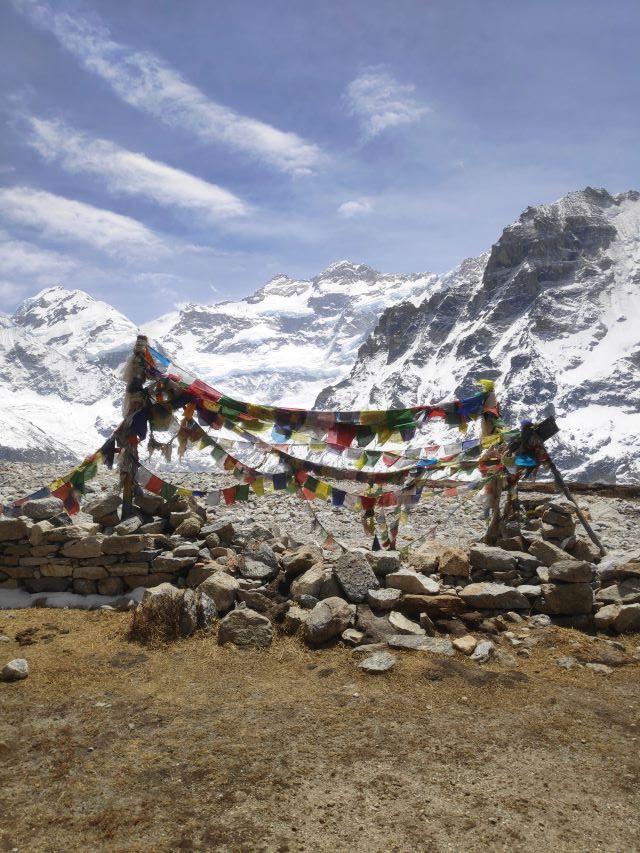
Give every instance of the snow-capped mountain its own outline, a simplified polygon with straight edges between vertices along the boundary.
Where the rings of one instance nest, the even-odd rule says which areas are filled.
[[[629,192],[614,196],[603,190],[588,189],[570,194],[554,204],[528,208],[515,223],[507,227],[489,253],[466,261],[442,280],[442,287],[419,304],[402,304],[387,309],[361,349],[348,377],[318,395],[317,407],[352,409],[438,400],[472,390],[474,378],[485,376],[497,379],[506,419],[512,423],[523,417],[541,415],[554,406],[562,431],[554,446],[554,455],[569,476],[589,480],[636,482],[640,479],[640,193]]]
[[[360,346],[386,306],[405,300],[420,301],[440,285],[437,275],[383,275],[368,267],[344,261],[333,265],[311,281],[297,281],[280,275],[248,298],[214,305],[190,305],[148,324],[143,331],[176,361],[205,380],[243,398],[310,406],[320,390],[347,374]],[[123,385],[118,376],[139,329],[116,309],[82,292],[54,286],[25,301],[11,317],[0,317],[0,458],[73,460],[98,447],[119,421]]]
[[[25,301],[11,317],[0,317],[0,458],[72,461],[97,448],[118,422],[121,386],[114,374],[127,357],[136,334],[136,327],[117,310],[81,291],[52,287]]]
[[[155,340],[179,363],[210,383],[240,398],[304,407],[311,406],[318,393],[328,385],[342,378],[352,366],[359,347],[386,307],[406,301],[416,305],[441,285],[436,274],[396,275],[382,274],[365,265],[342,261],[332,265],[311,280],[295,280],[283,275],[277,276],[251,296],[237,301],[222,302],[212,306],[190,304],[145,326],[144,331]]]
[[[569,477],[627,482],[640,480],[640,194],[633,192],[612,196],[603,190],[589,189],[569,195],[553,204],[526,209],[518,221],[507,227],[488,253],[465,261],[450,274],[387,275],[343,260],[308,281],[278,276],[248,298],[214,305],[188,305],[145,326],[143,331],[178,363],[230,394],[259,402],[319,407],[351,409],[436,401],[473,390],[474,378],[496,377],[507,421],[543,414],[554,405],[562,431],[554,444],[554,454]],[[122,313],[82,292],[53,287],[28,300],[10,317],[0,315],[0,458],[73,460],[95,449],[119,421],[123,387],[117,375],[139,330]]]

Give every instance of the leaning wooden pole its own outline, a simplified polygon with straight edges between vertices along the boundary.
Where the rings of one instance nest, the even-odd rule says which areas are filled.
[[[119,464],[123,503],[121,515],[122,520],[129,518],[133,513],[133,505],[135,476],[138,465],[138,436],[133,427],[133,416],[144,406],[144,381],[146,376],[144,354],[149,341],[145,335],[138,335],[132,353],[124,369],[124,378],[126,382],[126,390],[123,405],[124,424],[119,438],[120,448],[120,459]]]
[[[499,534],[501,517],[500,507],[503,485],[502,478],[498,477],[485,487],[489,493],[489,509],[490,519],[485,536],[485,542],[490,545],[495,544]],[[499,416],[499,402],[492,386],[486,396],[482,416],[480,433],[483,438],[496,433],[496,422]]]
[[[598,547],[601,556],[605,556],[606,551],[601,541],[589,523],[581,509],[568,488],[555,464],[547,452],[547,457],[546,461],[558,487],[568,500],[575,506],[577,515],[581,523],[592,542]]]

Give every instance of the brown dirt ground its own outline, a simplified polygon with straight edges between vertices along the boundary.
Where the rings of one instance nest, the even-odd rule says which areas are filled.
[[[601,660],[601,645],[573,631],[546,628],[540,645],[514,670],[399,651],[395,670],[377,677],[359,673],[349,649],[306,650],[296,638],[277,638],[269,652],[245,652],[217,646],[213,637],[200,636],[151,650],[125,641],[129,615],[31,609],[0,619],[0,632],[10,635],[34,628],[33,645],[1,644],[2,659],[26,656],[32,673],[26,681],[0,685],[0,850],[17,851],[263,851],[477,851],[484,850],[627,851],[640,849],[640,666],[637,661],[604,676],[585,669],[563,671],[554,662],[561,653]]]

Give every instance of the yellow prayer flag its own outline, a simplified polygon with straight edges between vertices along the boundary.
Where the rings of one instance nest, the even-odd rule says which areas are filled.
[[[329,497],[331,492],[331,488],[329,484],[324,481],[319,481],[318,485],[316,488],[315,493],[316,497],[326,501]]]

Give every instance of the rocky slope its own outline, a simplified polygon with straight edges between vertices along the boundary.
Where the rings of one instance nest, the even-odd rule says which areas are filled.
[[[324,408],[358,408],[441,399],[471,389],[474,377],[495,377],[509,422],[523,417],[540,415],[554,408],[563,431],[554,444],[554,454],[570,477],[636,483],[640,477],[640,194],[633,191],[615,196],[591,188],[568,195],[556,203],[527,209],[517,222],[507,227],[488,254],[466,261],[444,279],[443,287],[419,304],[403,304],[388,309],[361,348],[350,375],[318,396],[317,405]]]

